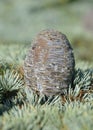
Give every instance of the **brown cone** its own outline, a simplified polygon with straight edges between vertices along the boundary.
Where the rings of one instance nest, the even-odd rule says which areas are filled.
[[[48,95],[46,96],[57,95],[61,95],[66,93],[69,86],[72,82],[72,78],[73,78],[75,62],[74,58],[73,51],[69,42],[66,36],[60,32],[53,30],[44,30],[39,33],[34,40],[32,45],[26,57],[24,64],[24,71],[25,79],[27,86],[31,87],[31,88],[34,92],[38,92],[41,94]]]

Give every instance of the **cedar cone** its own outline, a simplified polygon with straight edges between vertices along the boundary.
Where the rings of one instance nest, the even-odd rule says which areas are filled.
[[[75,62],[73,52],[73,50],[66,36],[60,32],[53,30],[44,30],[39,33],[34,40],[32,46],[29,51],[26,57],[24,64],[24,71],[25,79],[27,86],[31,87],[31,89],[35,92],[39,92],[39,94],[43,94],[49,96],[54,95],[59,95],[66,94],[70,84],[71,84],[73,79]]]

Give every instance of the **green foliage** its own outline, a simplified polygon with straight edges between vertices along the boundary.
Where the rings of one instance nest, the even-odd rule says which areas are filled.
[[[77,84],[79,88],[83,90],[89,90],[91,88],[91,84],[93,79],[92,80],[92,75],[93,71],[92,73],[93,70],[89,69],[85,70],[77,69],[79,70],[76,70],[75,74],[76,72],[74,82],[75,87]]]
[[[57,130],[61,129],[66,130],[72,130],[74,126],[74,128],[75,130],[79,129],[80,130],[86,130],[84,129],[92,130],[93,122],[92,124],[93,115],[92,117],[93,111],[93,104],[89,103],[84,104],[76,102],[72,103],[67,103],[63,106],[61,110],[60,110],[55,106],[53,106],[45,105],[37,108],[30,105],[26,106],[24,105],[21,109],[18,107],[16,107],[11,110],[7,113],[5,112],[1,118],[0,116],[0,125],[2,130],[16,130],[18,129],[23,130],[27,129],[28,130],[50,130],[52,129]]]
[[[63,103],[68,102],[75,102],[73,101],[82,102],[84,103],[85,102],[92,101],[93,99],[93,70],[91,69],[81,70],[83,69],[78,69],[76,70],[75,71],[74,79],[73,81],[73,85],[69,87],[68,94],[69,95],[65,95],[62,97],[62,101]]]
[[[73,84],[73,86],[69,88],[68,95],[64,97],[58,97],[60,96],[52,97],[47,97],[43,95],[39,96],[33,93],[29,87],[24,86],[24,80],[20,78],[20,72],[15,72],[13,68],[5,67],[3,73],[0,74],[0,103],[1,101],[0,108],[0,115],[1,113],[0,120],[0,129],[3,130],[19,130],[17,129],[23,130],[27,129],[28,130],[50,130],[52,129],[57,130],[61,129],[66,130],[72,130],[74,126],[74,130],[80,129],[78,130],[83,130],[87,129],[90,130],[93,126],[92,122],[93,116],[92,118],[93,110],[93,87],[93,70],[91,69],[81,70],[83,69],[76,69]],[[3,66],[5,65],[6,67],[5,63]]]
[[[13,106],[18,105],[21,107],[21,106],[23,103],[23,101],[26,97],[23,89],[24,85],[24,81],[23,80],[20,76],[17,71],[15,71],[13,67],[10,66],[9,68],[9,64],[2,64],[1,68],[0,69],[2,73],[0,73],[0,115],[2,115],[4,111],[9,111],[9,108],[10,110]]]
[[[22,88],[23,82],[19,77],[19,75],[13,71],[7,70],[2,74],[4,75],[0,75],[0,102],[4,102],[6,100],[10,99],[15,96],[16,96],[16,94],[19,90],[20,89]]]

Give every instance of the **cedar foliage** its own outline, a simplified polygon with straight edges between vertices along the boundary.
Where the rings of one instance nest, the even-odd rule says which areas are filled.
[[[61,129],[65,130],[72,129],[74,125],[74,129],[81,129],[79,130],[86,129],[91,130],[92,126],[93,126],[92,122],[93,116],[92,118],[93,110],[93,102],[92,104],[93,98],[93,69],[89,69],[83,70],[79,68],[76,69],[74,79],[73,86],[70,86],[69,91],[67,96],[59,97],[60,96],[52,97],[46,97],[43,95],[39,96],[34,94],[30,89],[25,86],[24,82],[24,78],[23,72],[19,71],[15,66],[3,61],[1,61],[0,68],[0,130],[29,130],[50,130],[52,129],[57,130]],[[89,125],[86,124],[89,123]]]

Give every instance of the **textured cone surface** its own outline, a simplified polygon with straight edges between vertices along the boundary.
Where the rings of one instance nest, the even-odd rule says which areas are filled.
[[[64,94],[64,92],[66,92],[69,87],[69,84],[71,84],[73,76],[75,63],[73,53],[73,51],[70,44],[65,35],[60,32],[52,30],[44,30],[39,33],[34,40],[32,46],[29,51],[24,63],[24,67],[25,79],[27,86],[31,87],[31,89],[35,92],[39,92],[40,94],[51,95],[57,95]]]

